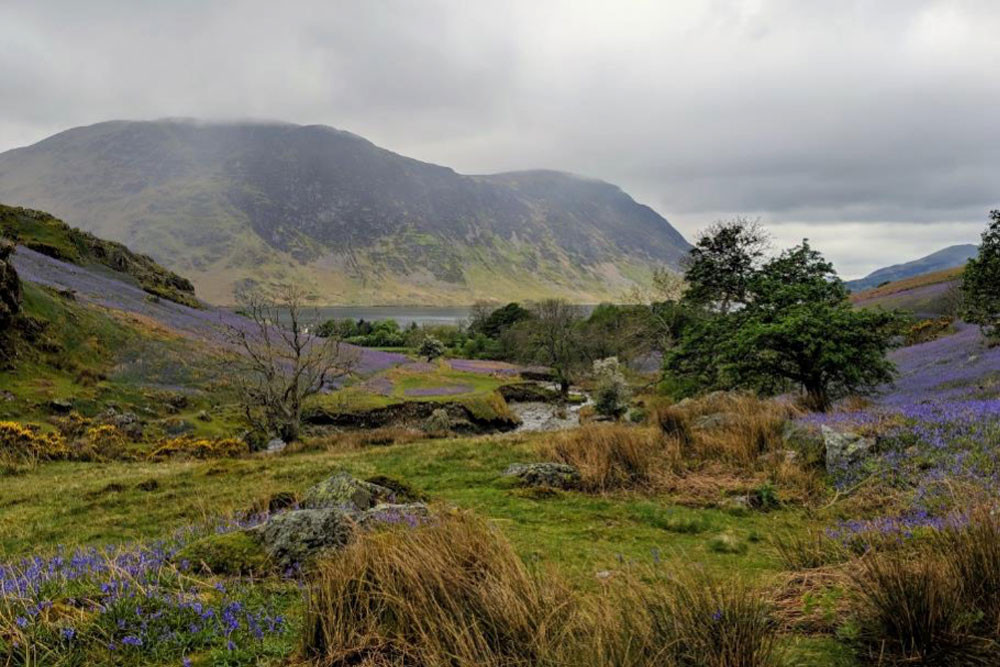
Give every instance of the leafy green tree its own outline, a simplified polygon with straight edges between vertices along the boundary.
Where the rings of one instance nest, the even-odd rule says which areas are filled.
[[[531,318],[531,312],[516,302],[512,302],[486,313],[482,304],[477,304],[474,308],[472,320],[469,328],[472,333],[481,333],[490,338],[497,339],[504,331],[517,323]]]
[[[685,322],[677,345],[665,355],[665,382],[668,388],[682,395],[706,390],[744,388],[764,393],[777,393],[799,387],[811,409],[827,410],[833,400],[846,395],[870,393],[893,378],[894,366],[885,356],[893,336],[899,331],[900,319],[896,312],[856,310],[849,303],[847,291],[829,263],[805,241],[760,266],[741,269],[727,281],[712,277],[713,285],[701,286],[702,274],[689,275],[690,288],[710,295],[717,285],[727,286],[713,298],[696,299]],[[731,239],[733,229],[724,226],[718,232]],[[728,308],[719,304],[728,298]]]
[[[738,321],[733,339],[726,347],[727,363],[736,384],[771,393],[785,390],[789,384],[802,388],[810,408],[826,411],[833,400],[851,394],[866,394],[891,381],[895,367],[886,357],[892,337],[899,331],[900,317],[893,312],[854,309],[848,299],[848,292],[830,264],[805,241],[764,265],[749,284],[747,306],[734,316]]]
[[[762,261],[770,239],[757,222],[737,216],[730,220],[717,222],[701,233],[690,253],[684,277],[688,287],[683,298],[688,303],[723,314],[727,314],[738,308],[745,300],[752,280]]]
[[[1000,210],[992,210],[990,214],[990,223],[982,235],[978,256],[968,262],[964,271],[962,285],[964,318],[968,321],[979,325],[984,334],[993,343],[1000,342]]]

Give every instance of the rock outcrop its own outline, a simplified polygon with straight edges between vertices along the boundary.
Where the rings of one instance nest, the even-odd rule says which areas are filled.
[[[0,331],[6,329],[20,310],[22,298],[21,283],[10,259],[15,248],[14,244],[6,240],[0,239]]]

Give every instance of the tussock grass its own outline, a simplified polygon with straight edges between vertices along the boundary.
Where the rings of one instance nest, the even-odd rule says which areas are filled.
[[[748,394],[734,393],[716,393],[695,401],[675,405],[672,409],[680,414],[680,419],[691,426],[690,445],[685,450],[685,456],[703,460],[719,461],[741,465],[755,464],[762,455],[783,449],[782,428],[787,421],[800,413],[794,406],[784,401],[763,399]]]
[[[567,602],[571,597],[554,582],[533,576],[501,534],[469,514],[458,514],[412,532],[390,531],[367,535],[319,567],[309,591],[304,643],[304,654],[324,665],[522,665],[543,664],[566,639],[572,613]]]
[[[853,609],[858,640],[863,654],[889,664],[992,665],[1000,663],[1000,519],[987,510],[975,510],[967,522],[943,528],[911,548],[870,553],[858,560],[858,566],[852,574],[854,585]]]
[[[654,570],[616,572],[598,593],[582,594],[566,586],[557,576],[529,571],[500,534],[470,514],[455,514],[414,531],[394,530],[362,536],[344,552],[320,565],[309,588],[302,653],[307,660],[330,667],[349,665],[611,665],[633,667],[705,665],[711,667],[763,667],[774,664],[777,625],[763,596],[755,589],[738,582],[723,582],[698,572],[672,578]]]
[[[544,458],[573,465],[581,472],[583,490],[598,492],[627,488],[651,488],[657,485],[679,460],[679,444],[656,429],[613,424],[590,424],[577,429],[559,434],[542,444],[540,453]]]

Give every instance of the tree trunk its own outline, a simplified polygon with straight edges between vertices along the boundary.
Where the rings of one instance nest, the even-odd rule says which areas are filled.
[[[819,382],[809,383],[805,384],[806,396],[806,403],[808,408],[814,411],[821,412],[826,412],[830,406],[829,397],[825,386]]]

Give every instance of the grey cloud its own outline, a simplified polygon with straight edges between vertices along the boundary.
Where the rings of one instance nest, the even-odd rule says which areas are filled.
[[[0,149],[26,144],[67,127],[109,119],[184,116],[219,119],[252,117],[327,124],[356,132],[392,150],[473,173],[537,167],[564,169],[613,181],[672,220],[688,235],[719,217],[740,213],[759,215],[783,240],[804,231],[850,276],[952,243],[974,240],[989,208],[1000,206],[1000,126],[995,111],[1000,105],[999,6],[986,0],[889,0],[855,3],[778,0],[631,2],[560,0],[477,3],[453,1],[145,1],[6,0],[0,7]]]

